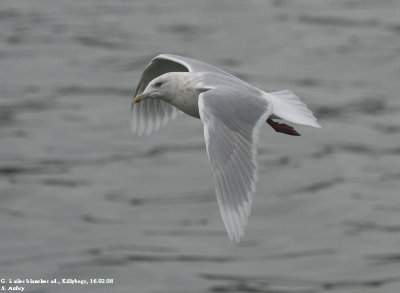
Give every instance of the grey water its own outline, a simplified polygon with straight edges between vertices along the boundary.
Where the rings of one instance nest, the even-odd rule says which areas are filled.
[[[291,293],[296,292],[400,292],[400,2],[392,0],[310,0],[294,1],[280,0],[162,1],[90,0],[74,1],[46,0],[28,1],[2,0],[0,4],[0,279],[113,279],[113,284],[25,284],[25,292],[142,292],[146,293],[263,292]],[[292,137],[276,133],[267,125],[261,130],[259,145],[259,180],[249,224],[239,245],[229,241],[220,218],[205,148],[201,121],[182,115],[151,136],[136,137],[129,132],[130,103],[141,72],[151,58],[160,53],[180,54],[214,64],[267,91],[292,89],[308,104],[320,121],[323,129],[295,126],[302,136]]]

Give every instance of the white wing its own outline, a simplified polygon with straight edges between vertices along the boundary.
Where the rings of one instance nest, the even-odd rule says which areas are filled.
[[[199,94],[199,110],[201,119],[204,124],[204,133],[208,156],[210,161],[218,201],[222,218],[230,239],[238,241],[243,234],[250,212],[252,201],[252,196],[256,190],[257,172],[256,154],[259,129],[271,113],[268,101],[260,95],[256,96],[249,92],[226,87],[222,87]]]
[[[132,101],[131,108],[131,130],[134,134],[135,132],[140,136],[145,132],[148,136],[153,130],[158,130],[160,126],[165,126],[168,120],[174,119],[178,115],[179,110],[170,104],[162,100],[158,99],[145,99],[139,103],[134,104]]]
[[[238,79],[232,75],[218,68],[202,62],[192,59],[176,55],[168,54],[162,54],[155,57],[146,68],[143,72],[135,93],[135,96],[143,92],[150,82],[157,77],[168,72],[214,72]],[[144,131],[148,136],[153,130],[158,130],[159,126],[164,126],[169,119],[174,119],[179,111],[175,107],[164,101],[156,99],[147,99],[139,103],[131,105],[131,129],[133,133],[137,132],[140,136]]]

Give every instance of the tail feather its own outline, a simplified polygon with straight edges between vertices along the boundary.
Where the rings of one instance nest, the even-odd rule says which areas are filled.
[[[318,123],[316,118],[313,114],[308,108],[306,104],[301,101],[299,97],[289,90],[284,90],[267,94],[268,98],[271,102],[272,106],[272,114],[278,117],[294,123],[312,126],[314,127],[321,128],[320,124]]]

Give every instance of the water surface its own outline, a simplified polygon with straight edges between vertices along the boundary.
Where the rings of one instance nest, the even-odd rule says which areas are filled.
[[[398,292],[400,288],[400,163],[400,116],[400,38],[399,3],[391,0],[295,1],[154,1],[69,1],[51,0],[25,1],[3,0],[0,11],[0,278],[114,278],[114,285],[63,286],[45,285],[27,285],[25,292],[147,292],[151,293],[194,292]],[[220,218],[205,149],[201,121],[182,115],[159,132],[147,137],[132,136],[129,129],[129,111],[131,98],[141,72],[152,57],[165,52],[184,55],[214,64],[267,91],[290,88],[305,100],[322,123],[322,130],[298,126],[301,137],[291,137],[275,133],[268,125],[261,131],[259,147],[259,182],[251,217],[245,236],[239,244],[230,243]]]

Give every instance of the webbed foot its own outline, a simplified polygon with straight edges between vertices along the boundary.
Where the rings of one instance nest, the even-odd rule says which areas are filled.
[[[266,122],[277,132],[280,132],[289,135],[296,136],[300,136],[300,134],[292,127],[288,125],[283,123],[279,123],[274,121],[270,118],[268,118]]]

